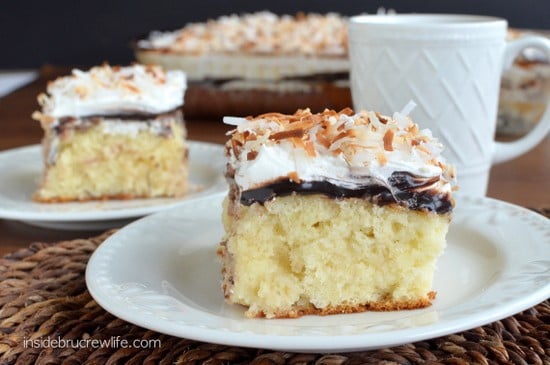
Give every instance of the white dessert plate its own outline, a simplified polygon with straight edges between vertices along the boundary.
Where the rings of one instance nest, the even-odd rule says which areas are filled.
[[[0,152],[0,218],[19,220],[37,226],[60,229],[73,230],[92,230],[118,227],[136,218],[178,205],[185,201],[191,200],[226,191],[227,187],[223,174],[225,160],[223,150],[223,146],[209,143],[190,141],[189,162],[189,176],[192,187],[190,193],[181,198],[138,199],[59,203],[39,203],[32,201],[31,197],[38,185],[43,169],[40,145],[28,146]]]
[[[372,349],[413,342],[457,332],[498,320],[535,305],[550,296],[550,220],[528,210],[506,203],[485,198],[465,199],[458,202],[448,236],[448,246],[439,261],[434,286],[438,293],[433,305],[427,309],[389,312],[371,312],[326,316],[306,316],[296,319],[246,319],[243,307],[225,304],[220,287],[220,264],[216,256],[216,247],[222,235],[220,217],[222,196],[218,195],[149,216],[127,226],[106,240],[93,254],[87,266],[86,277],[87,286],[94,299],[106,310],[127,321],[158,332],[201,341],[237,346],[304,352],[340,352]]]

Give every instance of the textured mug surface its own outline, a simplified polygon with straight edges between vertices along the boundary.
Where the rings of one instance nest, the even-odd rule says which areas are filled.
[[[351,18],[349,29],[349,44],[351,68],[351,86],[354,108],[373,110],[388,114],[399,111],[411,100],[418,105],[409,115],[423,128],[429,128],[446,147],[445,155],[457,168],[460,192],[477,195],[485,195],[487,187],[490,166],[494,161],[510,159],[524,152],[538,143],[532,136],[528,146],[507,146],[508,154],[503,156],[494,140],[500,82],[503,66],[514,55],[507,56],[509,47],[506,42],[507,22],[500,18],[467,15],[407,14],[381,16],[357,16]],[[516,47],[515,56],[522,48]]]

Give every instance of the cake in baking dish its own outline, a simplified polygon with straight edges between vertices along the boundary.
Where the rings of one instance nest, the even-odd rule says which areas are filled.
[[[236,125],[226,145],[228,161],[226,174],[230,187],[223,209],[224,237],[218,249],[222,262],[223,290],[227,302],[247,306],[246,317],[296,317],[307,314],[328,314],[358,312],[368,310],[394,310],[420,308],[430,305],[435,296],[432,286],[436,261],[445,248],[445,238],[454,204],[452,197],[455,170],[441,157],[442,145],[433,138],[429,130],[422,130],[408,118],[396,112],[392,118],[365,111],[354,113],[350,108],[337,112],[330,110],[315,114],[306,109],[291,115],[271,113],[249,118],[225,118],[226,123]]]
[[[347,18],[334,13],[323,14],[301,13],[294,16],[278,15],[266,11],[255,13],[225,16],[202,23],[191,23],[179,30],[167,32],[154,31],[148,37],[137,42],[136,57],[139,62],[159,64],[169,69],[185,70],[191,85],[186,95],[186,113],[203,116],[246,115],[275,110],[291,113],[300,105],[309,105],[320,112],[325,107],[343,108],[351,103],[348,81],[349,62],[347,56]]]
[[[45,167],[42,181],[33,198],[41,202],[57,202],[105,199],[167,197],[181,196],[186,193],[188,170],[188,148],[186,140],[186,130],[181,109],[186,85],[185,73],[178,71],[165,71],[158,66],[135,65],[123,67],[105,65],[94,67],[88,71],[74,70],[71,75],[58,78],[48,84],[47,93],[39,95],[38,99],[42,109],[32,115],[40,122],[45,134],[43,140],[43,154]]]

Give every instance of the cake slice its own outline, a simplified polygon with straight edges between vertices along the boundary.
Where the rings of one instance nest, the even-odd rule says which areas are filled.
[[[306,109],[291,115],[271,113],[252,118],[226,118],[224,122],[236,125],[226,145],[228,161],[226,174],[230,187],[223,209],[224,237],[217,251],[222,259],[223,291],[227,302],[247,306],[246,317],[296,317],[306,314],[327,314],[356,312],[368,310],[394,310],[420,308],[430,305],[435,296],[432,286],[436,261],[442,253],[454,203],[452,196],[453,169],[441,156],[442,146],[431,135],[430,130],[422,130],[408,118],[396,113],[392,118],[365,111],[355,114],[349,108],[338,112],[328,110],[315,115]]]
[[[44,171],[42,183],[32,198],[41,202],[54,202],[163,197],[176,197],[186,193],[188,173],[188,148],[186,140],[186,130],[181,109],[186,85],[185,73],[178,71],[165,71],[157,66],[136,65],[124,67],[98,66],[86,71],[74,70],[70,76],[61,77],[48,84],[47,93],[38,96],[42,110],[33,114],[34,118],[40,121],[45,134],[43,139]]]

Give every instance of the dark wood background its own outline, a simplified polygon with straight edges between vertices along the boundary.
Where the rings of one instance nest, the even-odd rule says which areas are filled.
[[[513,27],[540,29],[550,29],[550,0],[380,0],[376,1],[364,0],[309,0],[303,1],[281,0],[274,1],[242,0],[225,1],[217,0],[105,0],[83,1],[68,0],[36,1],[7,0],[0,2],[0,69],[35,68],[45,64],[91,66],[105,61],[122,64],[132,61],[132,52],[129,45],[132,39],[155,29],[169,30],[178,28],[191,21],[200,21],[228,14],[269,10],[279,14],[293,14],[299,11],[336,12],[346,15],[353,15],[365,12],[374,13],[380,7],[391,8],[399,12],[465,13],[497,16],[506,18]]]

